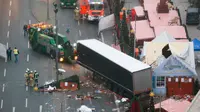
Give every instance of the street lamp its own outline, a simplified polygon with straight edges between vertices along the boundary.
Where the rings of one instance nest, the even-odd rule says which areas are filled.
[[[47,20],[51,19],[50,18],[49,13],[49,0],[47,0]]]
[[[56,71],[56,81],[58,81],[59,80],[58,75],[59,77],[58,64],[58,26],[57,28],[58,24],[57,17],[58,9],[57,5],[54,1],[53,4],[54,6],[55,10],[54,8],[55,18],[55,24],[56,28],[55,26],[56,34],[56,60],[55,58],[56,67],[55,65]]]

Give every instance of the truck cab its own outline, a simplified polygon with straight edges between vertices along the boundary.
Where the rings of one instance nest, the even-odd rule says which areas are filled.
[[[197,8],[187,7],[189,8],[185,11],[187,12],[186,17],[186,24],[189,25],[198,25],[199,23],[199,9]]]
[[[76,4],[77,0],[60,0],[60,7],[63,8],[75,8],[76,6]]]
[[[87,19],[88,21],[92,21],[99,20],[104,17],[104,1],[102,0],[79,0],[77,3],[78,6],[80,10],[80,15],[87,15]]]
[[[95,20],[99,20],[104,17],[104,4],[103,0],[89,0],[88,15],[88,20],[92,20],[91,21]]]

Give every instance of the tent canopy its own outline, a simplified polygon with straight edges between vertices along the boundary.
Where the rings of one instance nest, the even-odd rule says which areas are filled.
[[[2,57],[6,59],[7,59],[7,55],[6,50],[7,50],[5,45],[0,43],[0,57]]]
[[[189,67],[191,66],[186,63],[180,58],[174,55],[171,55],[171,56],[164,60],[163,63],[161,63],[158,67],[154,69],[154,76],[195,76],[193,75],[197,76],[197,74],[195,68]]]
[[[176,41],[170,34],[165,31],[166,32],[162,32],[161,34],[151,41],[152,42],[175,42]]]
[[[110,14],[112,15],[109,15],[105,17],[104,17],[101,19],[100,19],[98,27],[98,35],[101,31],[114,27],[115,23],[114,16],[114,14]]]
[[[199,41],[196,37],[193,41],[194,47],[194,51],[200,51],[200,39]]]

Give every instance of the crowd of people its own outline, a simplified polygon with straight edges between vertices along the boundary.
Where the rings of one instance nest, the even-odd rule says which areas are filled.
[[[24,75],[25,79],[25,85],[28,86],[34,87],[38,87],[38,82],[39,74],[35,69],[34,72],[29,70],[28,67]]]

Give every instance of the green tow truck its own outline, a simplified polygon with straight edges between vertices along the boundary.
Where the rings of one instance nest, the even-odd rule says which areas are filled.
[[[63,8],[75,8],[76,6],[76,4],[77,0],[60,0],[60,7]]]
[[[33,50],[48,54],[51,58],[55,58],[56,54],[56,35],[53,31],[53,29],[52,25],[43,23],[39,23],[37,24],[32,24],[28,25],[29,37],[30,44]],[[60,62],[64,62],[64,61],[69,63],[73,63],[74,61],[77,57],[74,53],[74,49],[70,43],[70,42],[67,38],[67,37],[61,34],[58,34],[58,44],[57,48],[59,49],[59,60]]]

